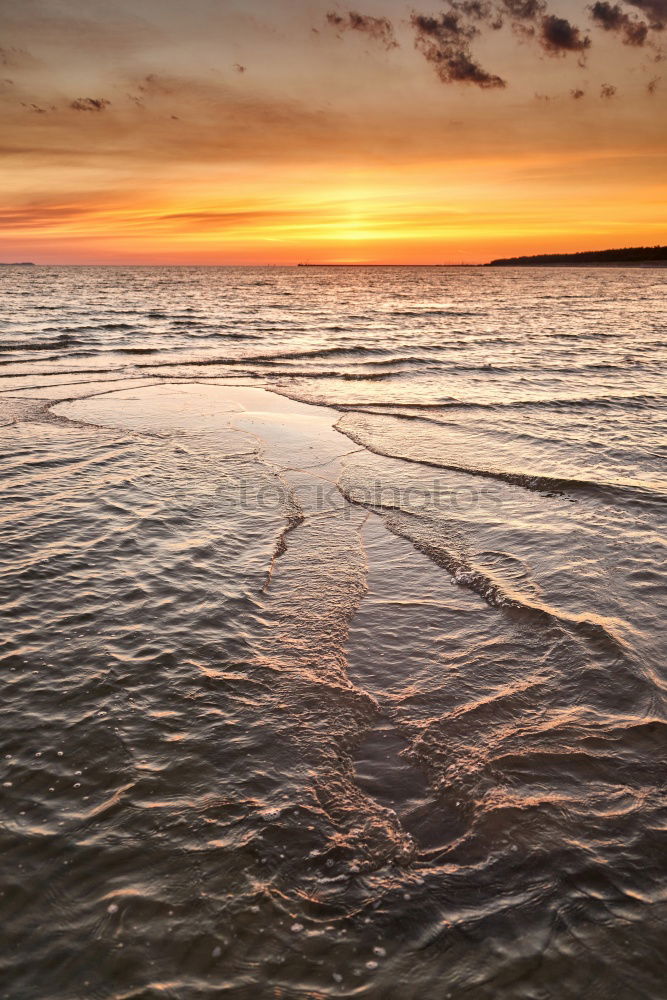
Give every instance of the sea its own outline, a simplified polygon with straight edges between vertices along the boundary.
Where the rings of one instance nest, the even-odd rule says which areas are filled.
[[[667,271],[649,267],[5,267],[0,269],[1,668],[0,997],[10,1000],[319,1000],[664,1000],[667,980],[665,567],[667,472]]]

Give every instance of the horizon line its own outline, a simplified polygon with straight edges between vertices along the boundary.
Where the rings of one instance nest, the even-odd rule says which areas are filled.
[[[107,262],[83,261],[77,262],[37,261],[0,261],[0,266],[13,267],[39,266],[48,267],[204,267],[218,268],[225,267],[234,268],[249,267],[294,268],[345,267],[484,267],[490,262],[471,262],[445,263],[441,262],[425,263],[393,262],[324,262],[310,263],[306,262],[284,263],[263,262],[259,263],[222,263],[180,262]]]

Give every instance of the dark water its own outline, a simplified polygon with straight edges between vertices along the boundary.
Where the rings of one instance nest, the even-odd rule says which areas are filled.
[[[374,1000],[663,1000],[665,992],[665,614],[666,276],[661,270],[3,268],[0,273],[0,423],[2,427],[2,836],[0,996],[15,1000],[368,997]]]

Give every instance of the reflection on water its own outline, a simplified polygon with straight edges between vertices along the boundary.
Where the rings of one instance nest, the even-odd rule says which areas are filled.
[[[665,716],[662,625],[664,533],[664,280],[658,271],[294,270],[37,269],[30,276],[5,268],[0,391],[4,631],[2,891],[4,995],[17,998],[369,997],[374,1000],[656,998],[663,996]]]

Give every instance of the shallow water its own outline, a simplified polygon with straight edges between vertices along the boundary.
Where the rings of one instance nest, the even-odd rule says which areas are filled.
[[[362,996],[380,1000],[556,1000],[664,997],[665,883],[664,473],[667,326],[664,272],[653,270],[3,268],[0,274],[0,406],[3,513],[3,895],[2,995],[11,998],[306,998]]]

